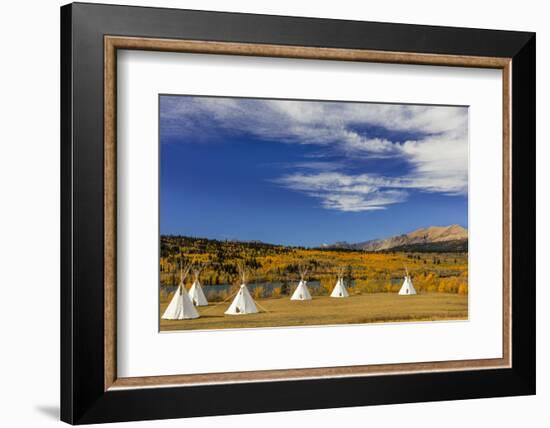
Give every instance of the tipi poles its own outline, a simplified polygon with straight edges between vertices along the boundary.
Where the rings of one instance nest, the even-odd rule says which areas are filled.
[[[237,263],[237,268],[241,281],[242,284],[246,284],[247,280],[247,271],[244,262],[243,263],[242,261]]]
[[[266,309],[266,308],[259,304],[257,300],[255,300],[254,303],[258,306],[265,312],[267,313],[270,312],[270,311]]]
[[[308,268],[308,267],[302,264],[301,263],[298,267],[298,269],[300,276],[300,280],[303,281],[304,281],[309,269]]]
[[[185,280],[188,275],[191,268],[192,267],[191,263],[186,263],[184,266],[183,262],[180,262],[180,279],[179,290],[180,294],[182,294]]]
[[[216,307],[227,302],[227,301],[235,296],[239,291],[238,287],[237,290],[231,294],[222,301],[210,306],[202,311],[203,314]]]
[[[194,281],[198,281],[201,274],[208,264],[209,263],[202,263],[196,262],[195,265],[194,270],[193,268]]]
[[[338,281],[343,280],[344,276],[344,269],[345,268],[342,267],[338,268],[337,273],[337,279],[340,280]]]

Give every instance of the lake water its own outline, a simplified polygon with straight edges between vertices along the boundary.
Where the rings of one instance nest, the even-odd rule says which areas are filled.
[[[270,294],[274,288],[279,288],[285,283],[281,282],[259,282],[257,283],[248,283],[247,286],[248,290],[253,293],[255,288],[262,287],[267,294]],[[228,284],[221,284],[219,285],[202,285],[202,288],[207,297],[213,294],[217,294],[223,292],[227,292],[231,289],[232,285]],[[320,281],[317,280],[307,281],[307,286],[312,290],[320,288]],[[162,286],[160,290],[164,293],[173,293],[177,288],[177,286]],[[389,281],[391,285],[400,285],[404,279],[400,278],[393,278]],[[297,286],[298,282],[296,281],[286,282],[290,290],[292,290]],[[347,287],[353,288],[355,281],[353,281]]]
[[[247,288],[251,293],[255,288],[262,287],[266,292],[271,293],[274,288],[282,287],[283,282],[266,282],[262,283],[248,283]],[[220,285],[202,285],[202,288],[206,295],[213,293],[227,292],[231,289],[232,285],[228,284],[222,284]],[[308,281],[307,286],[312,289],[316,289],[320,287],[320,281]],[[162,290],[169,293],[170,293],[176,290],[178,286],[170,286],[164,287],[163,285]],[[298,282],[287,282],[286,284],[292,289],[297,286]]]

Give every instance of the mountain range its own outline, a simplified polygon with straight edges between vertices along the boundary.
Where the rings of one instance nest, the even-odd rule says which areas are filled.
[[[416,230],[409,233],[385,238],[355,243],[339,242],[324,246],[324,248],[334,248],[356,250],[362,250],[371,252],[386,251],[403,251],[436,252],[464,252],[468,250],[468,230],[459,225],[456,224],[447,226],[432,226]]]

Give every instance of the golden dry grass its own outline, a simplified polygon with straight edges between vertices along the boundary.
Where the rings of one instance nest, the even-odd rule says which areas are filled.
[[[314,297],[312,301],[291,301],[287,295],[279,298],[258,299],[257,302],[268,311],[255,314],[239,315],[223,315],[230,303],[230,299],[225,303],[196,308],[202,317],[192,320],[181,320],[175,321],[161,320],[161,331],[269,327],[367,323],[409,321],[452,320],[464,320],[468,318],[468,295],[436,293],[424,293],[412,296],[400,296],[395,293],[379,293],[356,295],[341,299],[326,296]],[[163,313],[172,295],[161,297],[160,313]]]

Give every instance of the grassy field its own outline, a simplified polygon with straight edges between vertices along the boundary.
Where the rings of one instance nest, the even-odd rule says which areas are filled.
[[[161,320],[161,331],[209,329],[244,328],[344,324],[408,321],[451,320],[465,320],[468,316],[468,295],[434,292],[420,294],[413,296],[400,296],[395,293],[378,293],[355,295],[341,299],[324,296],[316,296],[310,301],[291,301],[288,297],[259,299],[255,301],[267,311],[255,314],[239,315],[223,315],[231,301],[198,308],[201,318],[190,320]],[[167,306],[172,295],[161,297],[161,315]]]

